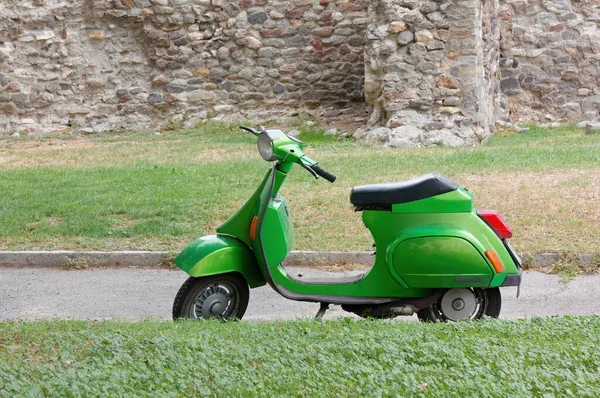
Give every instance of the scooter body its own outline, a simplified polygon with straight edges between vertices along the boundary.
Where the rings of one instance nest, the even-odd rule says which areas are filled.
[[[217,229],[217,234],[203,237],[190,245],[175,260],[175,264],[194,278],[239,275],[252,288],[267,284],[287,299],[322,303],[321,315],[329,304],[342,304],[343,308],[363,316],[391,317],[425,310],[434,305],[439,311],[444,303],[441,298],[448,296],[446,305],[460,306],[461,294],[466,295],[466,305],[479,297],[474,293],[471,301],[469,292],[481,292],[502,286],[519,286],[521,277],[519,258],[486,217],[472,210],[472,193],[437,173],[403,183],[374,185],[353,188],[351,200],[357,211],[362,211],[362,220],[373,236],[376,249],[374,265],[368,272],[350,277],[330,279],[307,279],[289,274],[282,264],[293,247],[293,226],[288,200],[278,192],[294,164],[299,164],[308,170],[331,181],[335,178],[302,153],[302,143],[277,130],[263,130],[257,135],[263,138],[263,147],[268,139],[274,145],[272,158],[277,161],[268,171],[254,194],[237,213]],[[455,320],[459,311],[455,308],[447,319]],[[194,315],[186,308],[179,316]]]

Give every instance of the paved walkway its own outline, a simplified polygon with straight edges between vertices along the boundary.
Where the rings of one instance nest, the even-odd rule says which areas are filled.
[[[54,269],[6,268],[0,270],[0,320],[13,319],[45,319],[50,318],[73,319],[98,319],[117,318],[131,320],[146,318],[171,319],[171,307],[175,294],[188,275],[180,271],[124,268],[118,269],[92,269],[71,271]],[[579,277],[567,284],[560,284],[557,276],[528,271],[524,276],[520,298],[516,299],[516,288],[502,288],[503,300],[501,318],[511,319],[531,316],[600,314],[600,275]],[[294,319],[298,317],[314,316],[318,309],[318,304],[295,302],[284,299],[266,286],[251,291],[250,305],[244,319],[253,320]],[[337,306],[327,312],[326,319],[349,315]]]

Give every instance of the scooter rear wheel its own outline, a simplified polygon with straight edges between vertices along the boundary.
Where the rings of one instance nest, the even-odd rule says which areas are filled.
[[[487,289],[475,288],[465,288],[449,289],[434,303],[429,307],[421,310],[417,312],[418,317],[421,321],[432,322],[452,322],[467,319],[480,319],[485,316],[495,318],[499,316],[501,308],[501,298],[500,289],[496,287]]]
[[[249,300],[249,288],[244,278],[236,273],[224,274],[197,278],[191,277],[186,280],[179,290],[174,300],[172,314],[174,320],[181,319],[205,319],[214,318],[222,320],[241,319],[246,311]]]

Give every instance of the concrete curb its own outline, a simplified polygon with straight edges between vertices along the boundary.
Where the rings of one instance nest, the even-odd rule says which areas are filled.
[[[72,268],[95,267],[115,267],[160,266],[168,264],[168,254],[164,252],[134,251],[105,252],[91,251],[87,252],[81,251],[0,251],[0,267],[63,267]]]
[[[84,268],[91,267],[148,267],[167,266],[171,264],[171,255],[166,252],[136,251],[102,252],[96,251],[0,251],[0,267],[46,267]],[[285,261],[283,265],[294,266],[310,265],[315,266],[324,266],[338,264],[353,263],[369,265],[373,264],[375,257],[371,252],[328,252],[306,251],[292,251]],[[594,254],[559,253],[540,253],[536,254],[522,254],[523,263],[530,266],[545,267],[562,262],[575,263],[588,266],[600,266],[600,255]]]

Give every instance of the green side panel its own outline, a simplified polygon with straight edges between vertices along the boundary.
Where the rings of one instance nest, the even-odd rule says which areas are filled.
[[[485,260],[473,245],[464,239],[455,237],[437,236],[407,239],[399,243],[392,252],[392,264],[401,279],[409,286],[415,288],[445,288],[468,287],[487,287],[492,279],[492,271]],[[459,281],[463,278],[469,278],[469,281]]]
[[[267,258],[268,264],[275,266],[281,263],[285,258],[293,246],[293,225],[290,214],[287,199],[279,194],[276,198],[271,200],[268,206],[261,231],[264,250]]]
[[[249,235],[250,226],[252,217],[257,214],[256,209],[257,203],[264,188],[267,180],[271,174],[270,168],[257,189],[248,201],[228,220],[223,224],[217,228],[217,233],[229,235],[236,237],[250,247],[252,244]]]
[[[472,194],[463,188],[460,188],[456,190],[424,199],[405,203],[392,205],[392,213],[398,214],[405,213],[449,213],[472,212]]]
[[[174,260],[175,265],[193,277],[209,276],[231,272],[238,272],[242,274],[251,288],[264,285],[266,282],[257,264],[252,250],[245,244],[241,241],[233,237],[225,235],[208,235],[197,240],[184,249]]]
[[[494,268],[484,254],[488,249],[494,249],[504,265],[505,273],[497,274],[493,270],[489,286],[493,287],[500,286],[504,281],[507,274],[517,274],[519,271],[502,242],[491,228],[473,212],[427,213],[407,213],[395,214],[389,211],[373,210],[364,210],[363,215],[363,221],[370,230],[376,243],[377,251],[377,259],[385,259],[390,273],[400,285],[409,287],[407,283],[396,270],[404,269],[403,265],[398,265],[399,257],[394,258],[395,247],[405,240],[419,238],[429,239],[433,237],[450,237],[462,239],[470,244],[484,260],[491,270]],[[465,252],[464,257],[456,253],[444,259],[446,266],[458,267],[472,255],[472,249],[467,246],[463,246],[470,249]],[[401,260],[409,265],[420,260],[412,256]],[[452,265],[448,262],[458,262],[458,265]],[[384,251],[388,250],[384,253],[380,253],[380,249]]]

